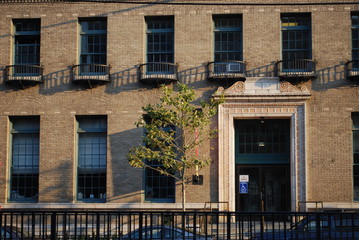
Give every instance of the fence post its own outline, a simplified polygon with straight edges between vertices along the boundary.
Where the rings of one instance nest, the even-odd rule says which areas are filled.
[[[318,213],[316,213],[316,239],[319,240],[321,239],[321,227],[320,214]]]
[[[231,212],[227,212],[227,238],[228,240],[231,239]]]
[[[56,214],[54,211],[51,216],[51,240],[56,240]]]

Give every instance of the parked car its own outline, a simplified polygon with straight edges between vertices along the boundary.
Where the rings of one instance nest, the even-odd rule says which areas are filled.
[[[17,227],[3,226],[5,227],[1,227],[1,236],[0,238],[3,239],[21,240],[26,240],[31,239],[33,238],[26,233],[27,232],[21,231],[21,229]],[[39,238],[35,238],[33,239],[37,239]]]
[[[158,225],[154,226],[146,226],[142,228],[142,239],[144,240],[155,239],[162,239],[181,240],[185,239],[186,240],[190,239],[205,240],[210,240],[214,239],[210,236],[205,236],[193,233],[189,231],[169,226],[161,225]],[[140,229],[137,229],[123,236],[121,239],[135,240],[139,239],[140,233]]]
[[[256,234],[251,240],[281,240],[298,239],[303,240],[318,239],[318,235],[322,239],[333,239],[348,240],[359,239],[359,214],[357,213],[355,214],[347,214],[343,215],[335,214],[330,214],[326,215],[322,214],[317,216],[313,215],[306,217],[300,221],[288,230],[280,230],[271,232],[267,232]]]

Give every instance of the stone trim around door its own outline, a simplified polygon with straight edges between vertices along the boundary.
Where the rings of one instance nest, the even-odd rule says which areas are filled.
[[[311,95],[306,88],[299,88],[287,82],[281,82],[276,78],[247,78],[245,82],[238,82],[226,90],[219,88],[214,97],[223,96],[225,102],[219,106],[218,118],[218,138],[219,142],[218,153],[218,177],[219,181],[218,198],[219,202],[229,202],[229,211],[235,211],[235,136],[234,119],[259,119],[263,117],[269,119],[290,119],[290,167],[291,211],[297,210],[297,202],[306,200],[306,103]]]

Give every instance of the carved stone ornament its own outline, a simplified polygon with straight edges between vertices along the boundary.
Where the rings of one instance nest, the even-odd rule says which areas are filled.
[[[219,87],[216,92],[215,95],[219,95],[223,94],[227,95],[228,93],[229,95],[236,94],[243,94],[245,90],[245,83],[241,81],[237,81],[237,82],[232,85],[232,86],[225,90],[223,87]]]
[[[295,86],[294,86],[290,83],[285,81],[280,83],[280,92],[306,92],[308,91],[306,87],[303,87],[299,88]]]

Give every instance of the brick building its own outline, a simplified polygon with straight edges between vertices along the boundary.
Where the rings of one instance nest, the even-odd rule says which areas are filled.
[[[133,168],[127,162],[126,155],[130,147],[141,144],[144,130],[133,125],[143,114],[141,107],[149,103],[158,102],[161,94],[160,82],[172,86],[177,81],[185,83],[194,88],[199,99],[207,99],[221,92],[226,98],[211,126],[218,129],[218,138],[212,140],[198,151],[212,157],[211,164],[198,173],[203,176],[203,184],[190,183],[188,189],[188,208],[202,209],[206,202],[219,203],[221,209],[252,211],[260,211],[261,195],[267,211],[296,210],[315,206],[314,202],[322,202],[326,208],[359,208],[359,3],[355,0],[338,1],[330,0],[233,0],[205,0],[191,1],[185,0],[91,1],[33,0],[1,0],[0,5],[0,132],[0,202],[3,208],[67,208],[180,209],[181,189],[171,180],[152,172]]]

